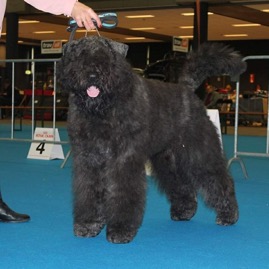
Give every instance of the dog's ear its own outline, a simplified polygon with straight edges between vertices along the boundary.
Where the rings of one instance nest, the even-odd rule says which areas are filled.
[[[111,44],[111,45],[115,51],[116,51],[122,55],[122,56],[126,57],[128,50],[129,47],[126,44],[117,42],[116,41],[112,41]]]
[[[117,52],[123,56],[124,57],[126,57],[128,50],[129,47],[126,44],[117,42],[113,40],[107,38],[103,38],[105,44],[110,46],[112,49],[113,50]]]

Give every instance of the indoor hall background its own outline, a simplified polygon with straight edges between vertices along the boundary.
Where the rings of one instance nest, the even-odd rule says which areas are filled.
[[[269,242],[268,233],[268,161],[264,159],[245,158],[246,164],[249,168],[250,180],[244,181],[241,169],[235,163],[232,167],[231,171],[235,180],[240,209],[240,220],[234,227],[219,227],[214,224],[214,214],[200,203],[197,215],[191,222],[176,223],[169,220],[168,205],[164,198],[156,190],[151,178],[149,178],[148,200],[144,222],[137,237],[134,242],[128,245],[112,245],[106,242],[104,233],[93,239],[83,239],[74,237],[72,231],[71,165],[69,161],[65,169],[59,169],[60,164],[58,160],[47,162],[26,159],[25,155],[28,150],[29,144],[5,141],[0,141],[0,150],[6,154],[0,154],[1,169],[0,173],[1,183],[7,200],[13,208],[28,212],[32,217],[32,221],[26,224],[16,225],[3,224],[0,229],[1,237],[0,251],[1,255],[0,264],[2,268],[118,268],[245,268],[268,268],[268,246]],[[261,149],[264,142],[264,137],[240,137],[240,147],[247,151]],[[228,157],[232,155],[232,137],[224,134],[223,138],[225,151]],[[19,134],[24,135],[25,130]]]

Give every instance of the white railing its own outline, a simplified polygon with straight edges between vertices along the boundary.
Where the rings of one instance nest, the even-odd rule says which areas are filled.
[[[236,94],[235,115],[234,136],[234,155],[228,162],[228,169],[233,161],[238,161],[240,164],[245,177],[246,178],[248,178],[248,174],[245,166],[243,161],[242,160],[239,156],[263,157],[269,157],[269,106],[267,105],[267,125],[266,146],[265,151],[264,153],[252,152],[246,152],[238,151],[238,133],[239,113],[239,88],[240,84],[239,79],[236,84]],[[263,55],[259,55],[261,56],[248,56],[244,58],[243,57],[243,61],[252,60],[268,60],[269,56]],[[267,104],[268,104],[268,98],[267,100]]]
[[[11,80],[12,86],[12,92],[11,113],[11,117],[10,136],[6,137],[0,137],[0,140],[6,140],[30,142],[35,142],[34,138],[35,118],[35,87],[36,77],[35,73],[36,67],[36,63],[53,63],[53,68],[54,72],[53,77],[54,86],[53,103],[52,108],[53,112],[52,125],[54,132],[56,127],[56,108],[57,86],[57,79],[56,75],[57,67],[57,62],[61,59],[10,59],[4,60],[0,59],[0,63],[2,62],[11,64],[12,72],[12,76]],[[14,113],[16,106],[14,105],[15,77],[15,65],[19,63],[31,63],[32,83],[32,100],[31,109],[32,121],[31,134],[31,138],[27,139],[23,138],[15,138],[14,135],[15,113]],[[47,141],[46,143],[64,144],[68,143],[68,141]]]

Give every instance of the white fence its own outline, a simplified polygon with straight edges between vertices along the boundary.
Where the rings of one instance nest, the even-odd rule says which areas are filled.
[[[56,123],[56,109],[57,87],[57,80],[56,76],[57,66],[57,62],[61,59],[17,59],[1,60],[0,58],[0,62],[9,63],[11,64],[11,68],[12,76],[11,80],[12,86],[12,96],[11,113],[10,136],[6,137],[0,137],[0,140],[12,140],[17,141],[34,142],[35,116],[35,88],[36,76],[35,72],[36,68],[36,63],[52,63],[54,72],[53,75],[53,88],[54,92],[53,96],[52,115],[53,113],[52,123],[52,127],[55,133]],[[15,111],[16,107],[14,104],[15,81],[15,66],[20,63],[31,63],[32,89],[32,100],[31,109],[32,119],[31,134],[31,138],[27,139],[23,138],[15,138],[14,135],[15,115]],[[67,141],[48,141],[48,143],[64,144],[69,142]]]
[[[248,178],[248,174],[245,166],[244,163],[240,157],[241,156],[263,157],[269,157],[269,106],[267,105],[267,124],[266,143],[266,147],[264,153],[252,152],[246,152],[238,151],[238,133],[239,113],[239,88],[240,84],[239,79],[236,84],[236,94],[235,115],[235,121],[234,142],[234,156],[229,160],[228,165],[228,169],[233,161],[238,161],[240,164],[245,177],[246,178]],[[243,61],[254,60],[268,60],[269,56],[262,55],[260,56],[248,56],[244,58],[243,57]],[[267,100],[267,104],[268,104],[268,98]]]

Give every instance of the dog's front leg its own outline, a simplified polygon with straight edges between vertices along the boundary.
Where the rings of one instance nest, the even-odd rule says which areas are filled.
[[[127,161],[112,163],[109,169],[108,180],[109,181],[108,188],[108,198],[105,209],[107,218],[107,240],[113,243],[128,243],[134,238],[141,224],[143,218],[146,195],[146,180],[143,161],[138,161],[132,158]]]
[[[73,181],[74,203],[73,216],[74,214],[74,235],[82,237],[92,237],[97,236],[105,225],[105,218],[103,210],[103,206],[105,198],[105,194],[104,183],[102,179],[102,169],[89,161],[88,158],[83,157],[82,154],[74,154],[74,177]]]

